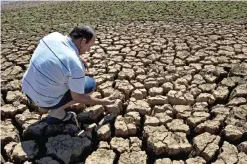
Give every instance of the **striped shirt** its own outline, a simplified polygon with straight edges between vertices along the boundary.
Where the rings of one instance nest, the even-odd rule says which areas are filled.
[[[78,50],[69,37],[63,35],[57,32],[55,32],[48,35],[41,39],[31,58],[29,66],[24,75],[22,81],[22,91],[30,97],[35,104],[41,107],[50,107],[55,105],[59,103],[65,93],[69,90],[82,94],[84,94],[85,74],[85,68],[79,56]]]

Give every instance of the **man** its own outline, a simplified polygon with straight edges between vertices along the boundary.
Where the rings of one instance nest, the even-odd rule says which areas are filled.
[[[49,111],[49,115],[46,121],[51,124],[66,121],[72,117],[65,112],[66,108],[75,103],[79,103],[91,105],[99,104],[102,105],[114,104],[114,101],[107,98],[101,99],[90,97],[90,93],[94,91],[96,87],[96,80],[85,75],[85,67],[87,67],[86,62],[79,57],[81,55],[90,50],[90,47],[94,45],[96,35],[94,30],[89,26],[82,25],[74,28],[67,37],[60,33],[56,32],[50,34],[41,39],[38,46],[34,52],[30,61],[30,64],[22,79],[22,91],[26,94],[30,101],[40,107],[41,112]]]

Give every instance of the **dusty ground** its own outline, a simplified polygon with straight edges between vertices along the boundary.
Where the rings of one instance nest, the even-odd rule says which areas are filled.
[[[113,163],[128,164],[141,164],[145,163],[166,164],[176,163],[197,164],[209,163],[222,164],[244,164],[247,160],[247,49],[246,2],[144,2],[70,2],[26,8],[19,8],[14,11],[5,9],[2,14],[1,86],[1,161],[8,163],[24,163],[53,164],[64,163],[109,164]],[[77,104],[68,109],[77,113],[80,129],[73,123],[50,126],[45,123],[46,116],[28,110],[34,108],[28,104],[26,97],[21,93],[20,80],[27,67],[31,56],[40,38],[52,31],[69,32],[74,25],[81,22],[91,23],[97,31],[97,43],[85,57],[89,64],[89,70],[87,74],[97,79],[97,90],[93,96],[98,97],[107,97],[112,95],[117,99],[116,104],[104,107],[99,105],[83,107]]]

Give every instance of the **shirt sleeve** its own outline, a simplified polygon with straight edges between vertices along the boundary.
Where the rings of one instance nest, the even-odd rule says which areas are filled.
[[[77,69],[75,70],[71,70],[70,77],[69,75],[67,84],[70,90],[77,93],[82,94],[84,94],[85,82],[85,71],[82,69]]]

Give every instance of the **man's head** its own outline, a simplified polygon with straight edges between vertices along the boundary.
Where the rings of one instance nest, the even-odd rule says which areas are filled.
[[[80,54],[84,54],[85,52],[90,51],[90,47],[94,45],[95,39],[96,37],[94,29],[92,27],[85,25],[78,25],[80,26],[76,26],[70,33],[69,36],[72,40],[73,42],[76,46],[77,47]]]

